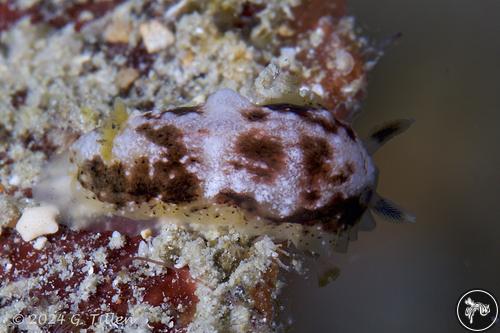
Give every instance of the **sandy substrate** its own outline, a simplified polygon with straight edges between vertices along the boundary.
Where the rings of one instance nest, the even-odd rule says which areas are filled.
[[[151,235],[97,230],[77,232],[61,226],[57,233],[27,243],[12,229],[25,209],[39,205],[39,198],[33,198],[33,189],[44,177],[44,168],[51,159],[64,152],[75,139],[105,122],[118,98],[129,112],[202,104],[208,95],[222,88],[231,88],[256,103],[322,104],[332,110],[339,118],[350,119],[357,109],[365,87],[367,65],[364,61],[366,42],[355,35],[353,18],[344,17],[340,1],[329,6],[318,0],[303,5],[299,0],[277,1],[184,1],[160,3],[144,1],[102,1],[61,4],[57,1],[23,1],[0,3],[0,225],[4,228],[0,241],[0,322],[10,322],[16,314],[62,314],[64,318],[83,311],[87,317],[85,325],[97,331],[109,331],[107,324],[88,321],[89,309],[100,314],[111,312],[135,319],[116,328],[124,331],[215,332],[277,331],[283,326],[275,322],[277,296],[283,283],[279,281],[278,245],[268,238],[253,239],[230,230],[216,234],[203,234],[177,226],[166,226]],[[169,291],[175,290],[181,282],[187,299],[179,300],[170,294],[153,300],[148,292],[148,281]],[[17,327],[33,331],[48,327],[46,323],[25,321]],[[157,262],[129,259],[134,257],[148,258]]]

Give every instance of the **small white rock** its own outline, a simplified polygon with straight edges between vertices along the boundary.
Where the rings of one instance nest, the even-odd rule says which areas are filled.
[[[139,243],[138,250],[138,256],[143,257],[147,257],[149,254],[149,248],[146,242],[142,241]]]
[[[129,42],[129,38],[132,29],[130,23],[126,18],[122,17],[115,17],[107,27],[104,31],[104,37],[108,42],[113,43],[123,43],[127,44]]]
[[[16,186],[20,185],[21,181],[20,177],[16,174],[12,174],[8,181],[10,186]]]
[[[120,69],[116,76],[116,77],[115,81],[119,89],[125,89],[129,88],[132,83],[140,76],[139,72],[133,68],[122,68],[124,69]]]
[[[36,238],[34,242],[33,243],[33,248],[35,248],[37,250],[42,250],[44,248],[47,241],[47,238],[43,236],[41,237]]]
[[[113,231],[111,238],[110,236],[109,248],[112,249],[119,249],[123,247],[125,243],[124,237],[117,231]]]
[[[347,75],[351,73],[354,67],[355,63],[355,61],[352,56],[349,52],[343,49],[339,49],[338,51],[337,49],[336,55],[335,64],[338,71],[343,75]]]
[[[321,84],[315,83],[317,84],[313,84],[311,88],[312,91],[319,96],[322,97],[326,94],[325,93],[323,86]]]
[[[153,53],[161,50],[166,48],[170,45],[174,43],[175,38],[172,32],[160,22],[156,20],[149,21],[151,22],[141,24],[139,28],[140,33],[143,40],[148,53]]]
[[[60,214],[58,208],[52,205],[45,205],[47,206],[32,207],[26,208],[16,225],[16,229],[19,233],[24,241],[30,241],[40,236],[56,233],[58,230],[58,225],[55,218]]]
[[[3,267],[5,267],[5,271],[7,272],[11,270],[13,266],[13,264],[9,262]]]

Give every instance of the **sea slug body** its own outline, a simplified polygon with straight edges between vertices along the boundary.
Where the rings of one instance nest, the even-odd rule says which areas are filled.
[[[272,221],[307,224],[334,220],[349,224],[359,218],[366,208],[376,182],[376,170],[371,158],[350,126],[334,118],[331,112],[317,108],[283,104],[256,106],[232,90],[223,89],[210,96],[204,105],[197,107],[184,107],[168,110],[132,114],[113,139],[110,160],[101,155],[102,130],[98,129],[86,134],[72,145],[71,158],[78,168],[77,178],[81,185],[95,194],[98,200],[122,206],[130,202],[143,203],[156,199],[172,204],[213,203],[228,203]]]

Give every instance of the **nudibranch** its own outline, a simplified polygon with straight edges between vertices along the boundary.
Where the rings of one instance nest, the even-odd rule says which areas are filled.
[[[108,126],[94,130],[80,137],[70,148],[70,160],[75,165],[77,185],[93,200],[110,205],[118,210],[134,212],[150,209],[153,216],[178,214],[179,210],[192,213],[205,209],[218,216],[213,207],[231,207],[232,213],[236,208],[241,214],[241,222],[263,232],[278,228],[281,234],[293,225],[299,226],[306,234],[311,230],[334,234],[356,225],[368,208],[395,221],[414,221],[413,217],[376,194],[377,170],[370,155],[380,145],[409,126],[409,121],[396,121],[377,131],[364,143],[348,124],[335,118],[334,113],[318,107],[284,104],[256,105],[232,90],[224,89],[211,95],[203,105],[145,112],[134,112],[129,117],[122,107]],[[207,219],[197,218],[200,224],[209,223]]]

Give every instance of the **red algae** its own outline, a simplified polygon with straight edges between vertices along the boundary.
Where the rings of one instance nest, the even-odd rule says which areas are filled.
[[[130,307],[136,304],[147,304],[154,306],[169,307],[173,325],[167,326],[157,322],[154,327],[167,329],[167,332],[180,332],[192,321],[198,300],[194,293],[197,285],[191,277],[187,267],[165,269],[157,275],[147,275],[131,263],[130,258],[135,256],[142,238],[138,236],[132,237],[124,236],[123,247],[114,250],[108,246],[112,232],[108,231],[98,233],[86,231],[72,231],[62,225],[59,232],[47,236],[47,244],[42,250],[36,250],[31,243],[21,241],[18,235],[11,229],[5,229],[0,238],[0,260],[5,260],[10,264],[0,266],[0,274],[3,284],[15,282],[24,279],[38,277],[40,282],[30,288],[29,294],[34,306],[51,305],[55,300],[60,306],[60,314],[69,315],[78,315],[80,329],[90,327],[97,316],[112,314],[126,318],[130,315]],[[89,275],[95,275],[98,281],[94,292],[85,297],[81,297],[82,286]],[[101,263],[95,256],[95,250],[103,249],[106,256],[106,263]],[[68,259],[65,273],[54,268],[54,262],[60,262]],[[115,278],[121,272],[126,274],[128,281],[116,283]],[[143,291],[141,299],[137,299],[137,290]],[[71,295],[75,292],[79,294],[77,300]],[[76,305],[78,312],[74,313]]]
[[[22,17],[28,13],[28,11],[16,9],[12,1],[8,1],[4,3],[2,1],[0,4],[0,32],[9,28]]]

